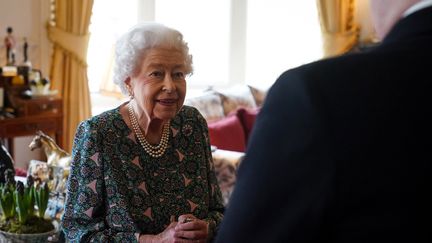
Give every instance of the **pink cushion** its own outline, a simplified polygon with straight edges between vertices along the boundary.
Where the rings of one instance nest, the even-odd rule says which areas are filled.
[[[237,115],[239,118],[241,122],[244,129],[246,142],[248,139],[252,130],[254,124],[256,119],[257,114],[258,115],[260,108],[247,109],[245,108],[239,108],[237,111]]]
[[[25,177],[27,176],[27,171],[24,169],[16,167],[15,170],[15,174],[16,176]]]
[[[212,122],[208,124],[210,141],[211,145],[215,146],[219,149],[243,152],[245,151],[246,146],[244,130],[240,121],[236,115],[231,115],[218,121]]]

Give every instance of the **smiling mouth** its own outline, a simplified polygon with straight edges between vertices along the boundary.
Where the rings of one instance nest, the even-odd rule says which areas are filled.
[[[169,106],[177,104],[177,99],[159,99],[155,101],[159,103],[162,105]]]

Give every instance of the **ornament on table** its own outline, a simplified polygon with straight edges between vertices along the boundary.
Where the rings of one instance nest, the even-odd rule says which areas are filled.
[[[41,78],[41,75],[39,71],[30,71],[29,78],[30,82],[29,80],[30,89],[32,93],[32,95],[45,95],[49,94],[50,82],[48,78]]]
[[[13,28],[11,27],[7,27],[6,32],[7,30],[7,34],[4,40],[4,42],[6,49],[6,59],[7,65],[14,65],[15,63],[15,48],[16,42],[15,38],[13,34]]]

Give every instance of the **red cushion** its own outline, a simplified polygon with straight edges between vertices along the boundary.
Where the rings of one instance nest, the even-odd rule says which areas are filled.
[[[243,128],[241,123],[236,115],[231,115],[218,121],[212,122],[208,124],[210,141],[211,145],[215,146],[219,149],[235,151],[244,152],[246,147],[245,136]]]
[[[15,170],[15,174],[16,176],[25,177],[27,176],[27,171],[24,169],[16,167]]]
[[[244,129],[246,141],[247,141],[249,137],[256,119],[257,114],[258,115],[260,108],[249,109],[243,108],[239,108],[237,111],[237,115],[239,118],[241,122]]]

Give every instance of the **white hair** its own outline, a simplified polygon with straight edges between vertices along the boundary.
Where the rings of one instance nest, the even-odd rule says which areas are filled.
[[[128,95],[125,81],[128,77],[136,75],[138,73],[142,63],[148,50],[157,47],[163,47],[172,48],[180,51],[183,55],[186,68],[186,74],[190,74],[193,72],[192,61],[192,55],[189,54],[188,44],[184,41],[183,36],[180,32],[176,30],[157,23],[145,23],[136,25],[117,40],[115,51],[115,62],[113,78],[113,82],[119,86],[123,94]]]

